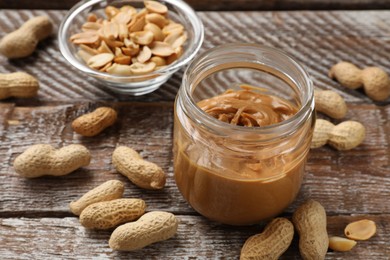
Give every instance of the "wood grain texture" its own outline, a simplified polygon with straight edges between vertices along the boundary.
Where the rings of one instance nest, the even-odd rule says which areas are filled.
[[[16,107],[11,103],[0,105],[1,110],[5,112],[1,131],[0,168],[0,216],[71,216],[68,207],[69,202],[79,197],[85,192],[109,179],[120,179],[126,183],[125,197],[141,197],[147,201],[149,210],[169,210],[175,213],[196,214],[183,199],[174,183],[172,163],[172,132],[173,107],[171,103],[94,103],[64,104],[30,107]],[[367,137],[363,144],[356,149],[340,152],[326,146],[312,151],[308,160],[307,173],[303,186],[297,200],[285,211],[290,214],[300,203],[309,198],[319,200],[331,215],[344,214],[379,214],[383,213],[390,214],[390,204],[386,202],[390,196],[389,153],[389,136],[390,107],[378,107],[371,105],[349,105],[350,110],[346,118],[362,122],[367,128]],[[49,143],[59,147],[73,143],[81,143],[91,150],[92,160],[90,165],[64,177],[48,177],[33,179],[24,179],[16,174],[12,166],[13,160],[29,146],[38,143]],[[117,173],[111,164],[111,155],[117,145],[128,145],[140,152],[142,156],[160,165],[168,175],[167,187],[161,191],[145,191],[132,184],[124,177]],[[73,132],[70,125],[72,121],[80,115],[88,112],[103,104],[113,107],[118,110],[119,119],[117,123],[96,137],[89,138],[83,137]]]
[[[43,218],[39,219],[17,218],[10,218],[0,219],[0,241],[2,245],[0,252],[2,259],[55,259],[59,258],[74,259],[146,259],[194,259],[238,259],[242,245],[249,236],[262,232],[265,224],[246,227],[229,227],[205,220],[203,217],[178,215],[180,223],[177,234],[171,239],[144,248],[144,249],[132,252],[114,252],[108,246],[108,240],[112,231],[97,231],[84,229],[78,222],[77,218]],[[358,215],[360,216],[346,216],[328,217],[328,234],[343,236],[343,230],[348,223],[359,219],[368,218],[376,222],[378,229],[377,234],[368,241],[360,241],[351,252],[327,252],[327,259],[374,259],[383,260],[387,259],[390,252],[388,245],[390,238],[390,215],[374,216]],[[298,253],[298,239],[297,234],[290,247],[280,259],[284,260],[301,259]]]
[[[257,43],[282,49],[306,67],[313,80],[315,86],[322,89],[332,89],[339,93],[349,102],[373,103],[361,90],[349,90],[342,87],[336,82],[327,77],[327,72],[331,66],[341,60],[346,60],[361,66],[380,66],[390,73],[390,15],[390,11],[336,11],[334,12],[204,12],[198,13],[205,25],[205,40],[201,52],[224,43],[240,42]],[[5,73],[23,70],[38,77],[41,83],[41,87],[38,97],[27,102],[58,101],[70,102],[86,100],[129,101],[173,101],[181,82],[182,71],[177,73],[157,91],[142,97],[135,97],[120,95],[108,90],[94,79],[87,77],[67,63],[59,52],[57,38],[53,36],[39,44],[38,50],[28,58],[9,61],[1,56],[0,61],[0,73]],[[65,14],[65,11],[22,11],[0,10],[0,37],[17,28],[25,21],[34,16],[46,14],[53,20],[57,28]],[[23,100],[14,100],[18,104],[23,105]],[[390,104],[388,100],[379,104]]]
[[[383,0],[345,0],[341,1],[337,0],[261,0],[223,0],[225,1],[215,0],[210,1],[202,0],[184,0],[196,10],[208,11],[212,10],[216,11],[251,10],[329,10],[339,9],[337,10],[360,9],[381,9],[390,8],[390,4],[389,1]],[[36,0],[32,1],[28,0],[0,0],[0,8],[9,9],[68,9],[78,2],[78,0],[58,0],[52,1]]]
[[[260,231],[264,225],[238,228],[225,226],[205,220],[186,203],[175,186],[172,165],[172,147],[173,101],[180,85],[182,72],[176,74],[156,92],[141,97],[121,96],[110,91],[71,67],[59,53],[57,38],[53,37],[39,44],[39,48],[31,57],[11,61],[0,56],[0,73],[25,71],[38,77],[42,85],[38,97],[31,99],[10,99],[0,102],[0,245],[0,259],[110,258],[143,259],[146,255],[156,259],[183,258],[237,258],[241,247],[247,237]],[[328,259],[389,259],[390,186],[390,99],[375,104],[360,90],[347,90],[326,76],[330,66],[342,59],[364,66],[378,65],[390,73],[390,11],[338,11],[330,12],[199,12],[205,26],[205,42],[201,51],[228,42],[252,42],[280,48],[287,52],[307,68],[313,79],[315,86],[322,89],[330,89],[339,93],[347,100],[349,109],[346,119],[361,121],[367,128],[367,137],[362,145],[350,151],[339,152],[327,146],[312,151],[309,158],[304,183],[297,199],[283,214],[289,217],[299,204],[310,197],[320,201],[327,210],[330,234],[341,235],[345,225],[353,220],[367,217],[378,223],[378,234],[371,240],[359,243],[355,249],[348,253],[328,253]],[[165,210],[177,214],[182,222],[177,236],[173,239],[134,253],[114,253],[107,246],[109,232],[94,232],[84,230],[69,211],[68,203],[110,178],[125,181],[125,197],[135,197],[144,199],[148,205],[148,210]],[[27,180],[18,176],[13,170],[12,161],[29,146],[37,143],[49,143],[58,147],[73,143],[81,143],[88,147],[93,155],[91,164],[67,176],[57,178],[49,177]],[[111,154],[117,145],[128,145],[140,152],[142,156],[160,165],[168,174],[167,186],[161,191],[147,191],[139,189],[116,172],[111,164]],[[73,119],[102,105],[112,106],[119,111],[119,121],[95,138],[84,138],[74,133],[69,126]],[[48,14],[54,22],[57,28],[66,11],[30,11],[0,10],[0,37],[17,28],[26,20],[37,15]],[[294,244],[282,259],[299,259],[296,237]]]

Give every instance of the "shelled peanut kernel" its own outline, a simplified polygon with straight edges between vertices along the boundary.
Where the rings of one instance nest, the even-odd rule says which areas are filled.
[[[361,219],[363,220],[356,221],[351,223],[347,225],[344,231],[345,235],[350,239],[359,240],[367,240],[376,234],[376,225],[374,221],[365,219]]]
[[[176,61],[184,52],[183,47],[187,39],[187,34],[182,24],[175,22],[168,17],[168,8],[164,5],[155,1],[144,1],[145,9],[138,10],[132,6],[126,5],[119,8],[112,6],[107,6],[104,11],[107,18],[100,18],[95,14],[90,14],[87,19],[86,23],[81,26],[81,32],[71,36],[70,41],[80,47],[77,53],[79,58],[85,62],[88,66],[94,69],[112,74],[126,76],[146,74],[164,67]]]

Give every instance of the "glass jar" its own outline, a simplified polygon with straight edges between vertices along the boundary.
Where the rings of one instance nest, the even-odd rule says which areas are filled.
[[[294,200],[300,189],[304,173],[304,168],[309,150],[315,121],[313,90],[312,83],[306,71],[288,55],[277,49],[251,44],[229,44],[208,50],[193,61],[184,74],[182,84],[175,101],[174,130],[174,173],[177,186],[184,197],[195,210],[209,219],[232,225],[247,225],[256,223],[279,214]],[[197,102],[221,94],[228,89],[238,90],[242,84],[252,85],[260,88],[261,92],[285,99],[298,108],[298,112],[288,119],[279,123],[262,127],[249,127],[232,125],[218,120],[206,113],[197,106]]]

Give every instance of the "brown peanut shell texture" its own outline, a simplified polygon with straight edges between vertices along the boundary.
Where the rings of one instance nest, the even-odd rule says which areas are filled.
[[[333,79],[336,79],[341,85],[351,89],[356,89],[362,87],[361,70],[352,63],[342,61],[332,66],[329,72],[328,76]]]
[[[317,111],[325,114],[333,118],[338,119],[344,118],[347,112],[347,107],[345,102],[343,98],[337,93],[333,91],[327,90],[323,91],[316,91],[314,92],[315,102],[315,106]]]
[[[157,165],[151,162],[142,159],[142,157],[134,150],[128,147],[120,146],[115,149],[112,156],[112,162],[117,171],[123,175],[129,178],[129,180],[139,187],[146,189],[160,189],[164,187],[166,180],[166,176],[163,170]]]
[[[329,135],[332,130],[335,126],[330,122],[326,120],[322,119],[316,119],[312,140],[310,149],[311,148],[317,148],[321,147],[327,143],[329,139]]]
[[[249,237],[246,241],[241,250],[240,260],[249,259],[259,259],[276,260],[287,250],[291,243],[294,235],[294,226],[288,219],[284,218],[276,218],[267,225],[262,233]]]
[[[39,88],[39,83],[37,79],[29,74],[22,72],[17,72],[13,73],[5,74],[0,74],[0,100],[5,99],[10,97],[23,98],[28,98],[36,96]]]
[[[90,205],[95,203],[104,201],[108,201],[121,198],[123,194],[124,190],[124,185],[121,181],[117,180],[109,180],[84,194],[82,197],[75,201],[72,201],[69,206],[72,213],[76,215],[80,215],[85,208]]]
[[[154,211],[145,214],[140,218],[137,221],[125,224],[118,227],[114,230],[110,238],[109,243],[111,249],[123,251],[131,251],[143,248],[151,244],[171,238],[176,234],[179,222],[175,216],[171,213],[160,211]]]
[[[109,229],[117,226],[124,223],[132,221],[137,219],[144,214],[146,207],[145,201],[141,199],[131,199],[123,198],[113,200],[100,202],[92,204],[88,206],[81,212],[80,217],[80,223],[85,227],[91,229]]]
[[[81,167],[89,165],[91,158],[90,152],[84,146],[76,144],[65,146],[57,150],[53,146],[46,144],[38,144],[30,147],[16,158],[13,165],[16,172],[22,176],[28,178],[33,178],[45,175],[60,176],[66,175]]]
[[[365,127],[361,123],[354,121],[345,121],[333,127],[329,134],[329,139],[327,143],[338,150],[349,150],[354,148],[361,144],[364,141],[366,133]]]
[[[387,73],[383,69],[376,67],[368,67],[362,70],[357,67],[353,64],[348,62],[339,62],[330,69],[329,73],[329,77],[338,81],[342,85],[348,88],[352,89],[356,89],[362,86],[364,87],[364,90],[367,96],[373,100],[378,101],[382,101],[387,99],[390,95],[390,79]]]
[[[17,30],[6,35],[0,42],[0,53],[9,58],[19,58],[26,57],[32,54],[36,48],[38,42],[46,38],[52,34],[53,26],[51,20],[46,16],[39,16],[30,19],[25,23]]]
[[[103,130],[112,125],[116,122],[117,118],[117,114],[115,110],[109,107],[99,107],[94,111],[90,113],[81,116],[76,119],[72,122],[72,127],[75,132],[84,136],[90,137],[95,136],[102,132]]]
[[[380,68],[376,67],[366,67],[362,72],[362,81],[364,86],[365,94],[373,100],[378,101],[382,101],[388,98],[390,94],[390,80],[389,76],[385,71]]]
[[[310,260],[314,259],[323,260],[327,252],[329,244],[329,240],[326,227],[327,227],[327,221],[325,209],[323,207],[320,203],[314,200],[309,200],[304,203],[297,208],[292,217],[292,221],[299,235],[299,247],[301,256],[305,260]]]
[[[353,149],[359,145],[364,141],[366,133],[365,127],[361,123],[354,121],[346,121],[339,124],[335,126],[331,122],[321,119],[317,119],[315,125],[311,145],[311,149],[321,147],[327,143],[331,146],[340,151]]]

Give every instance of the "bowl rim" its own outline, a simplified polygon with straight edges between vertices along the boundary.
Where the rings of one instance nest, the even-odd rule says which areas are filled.
[[[66,33],[76,17],[87,8],[97,4],[107,2],[107,0],[83,0],[72,7],[64,17],[60,25],[58,32],[59,49],[64,58],[73,66],[82,71],[96,77],[103,78],[112,78],[124,80],[129,79],[138,79],[145,81],[145,76],[151,79],[166,74],[172,74],[192,60],[201,48],[204,38],[204,27],[202,21],[192,8],[185,2],[181,0],[161,0],[161,2],[168,3],[180,9],[185,14],[195,30],[194,31],[195,40],[193,40],[194,44],[194,49],[185,59],[179,60],[171,65],[166,66],[166,67],[146,74],[126,76],[111,74],[95,70],[78,60],[72,52],[69,47],[68,39],[66,37]]]

